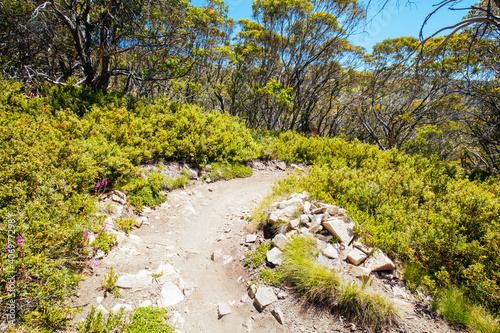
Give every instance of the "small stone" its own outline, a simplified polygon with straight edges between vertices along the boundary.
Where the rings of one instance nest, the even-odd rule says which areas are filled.
[[[271,313],[278,322],[279,323],[282,325],[284,324],[284,317],[282,311],[278,309],[273,309],[271,312]]]
[[[152,280],[152,276],[150,272],[146,270],[142,270],[135,274],[125,274],[119,277],[115,284],[119,288],[125,289],[138,288],[142,288],[149,284]]]
[[[228,255],[224,255],[223,258],[223,262],[222,260],[223,265],[226,265],[231,262],[234,258]]]
[[[311,210],[312,214],[317,214],[324,213],[328,210],[327,209],[326,207],[321,207],[317,208],[313,210]]]
[[[302,214],[300,217],[300,223],[305,224],[310,222],[310,218],[308,214]]]
[[[333,259],[337,259],[339,255],[338,251],[330,244],[328,244],[328,246],[320,252],[324,255],[329,258]]]
[[[256,284],[252,284],[248,286],[248,294],[252,299],[254,298],[256,293],[258,289],[258,286]]]
[[[110,193],[114,195],[115,195],[124,200],[126,200],[127,196],[122,192],[118,190],[114,190]]]
[[[257,239],[257,235],[253,234],[250,234],[246,236],[245,241],[247,243],[254,243]]]
[[[109,314],[109,310],[108,312],[107,309],[101,304],[99,304],[99,306],[97,308],[98,313],[100,310],[102,314],[105,315]]]
[[[266,287],[260,287],[255,294],[254,302],[259,311],[264,311],[265,307],[271,304],[276,301],[277,301],[277,297],[274,292],[272,288]]]
[[[394,275],[390,273],[383,271],[379,274],[381,274],[382,278],[386,279],[390,281],[394,279]]]
[[[147,218],[143,217],[139,217],[141,218],[136,219],[135,226],[138,228],[140,228],[143,224],[146,220],[147,222]]]
[[[365,253],[357,248],[355,248],[348,254],[347,258],[351,263],[357,266],[367,259],[368,257]]]
[[[102,250],[98,250],[95,257],[93,258],[97,259],[101,259],[104,258],[105,254]]]
[[[286,171],[286,163],[282,161],[277,161],[276,163],[276,167],[281,170],[284,171]]]
[[[298,233],[297,230],[292,230],[288,232],[285,235],[290,241],[293,236],[294,235]]]
[[[297,230],[301,222],[301,220],[299,219],[293,219],[295,220],[291,220],[288,224],[288,228],[290,229]]]
[[[123,308],[125,312],[129,312],[133,311],[133,306],[129,304],[118,304],[114,306],[111,311],[116,314],[117,313]]]
[[[102,303],[103,299],[103,297],[97,297],[96,300],[97,303],[100,304]]]
[[[124,205],[128,202],[126,200],[119,197],[118,195],[114,194],[113,193],[111,200],[112,198],[112,201],[119,203],[122,205]]]
[[[218,312],[218,319],[220,319],[224,316],[232,313],[231,308],[228,302],[222,302],[217,305]]]
[[[282,291],[282,290],[278,292],[277,297],[277,298],[281,300],[286,298],[287,296],[288,298],[288,294],[284,291]]]
[[[335,219],[331,219],[326,221],[322,222],[323,227],[328,230],[331,234],[337,236],[341,241],[347,245],[351,242],[354,237],[354,234],[351,228],[350,228],[341,220]]]
[[[148,307],[153,305],[152,301],[151,300],[147,300],[143,302],[137,307]]]
[[[284,248],[289,242],[288,238],[284,235],[282,234],[278,234],[273,238],[272,243],[273,245],[281,250],[285,249]]]
[[[309,202],[305,202],[304,204],[303,213],[307,215],[311,214],[311,203]]]
[[[283,260],[283,252],[279,249],[276,247],[274,247],[274,248],[268,251],[266,255],[267,257],[267,261],[276,266],[278,266],[282,264]]]
[[[220,249],[216,249],[211,255],[211,260],[215,262],[221,261],[222,257],[222,250]]]

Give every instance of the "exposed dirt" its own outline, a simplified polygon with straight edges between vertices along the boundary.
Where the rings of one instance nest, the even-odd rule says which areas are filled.
[[[246,218],[257,204],[270,190],[275,180],[287,176],[283,170],[254,170],[253,177],[207,184],[201,181],[169,193],[167,201],[148,215],[148,221],[139,229],[133,229],[129,235],[119,234],[119,242],[82,283],[79,297],[73,300],[73,305],[85,308],[75,321],[83,319],[92,305],[97,306],[104,295],[99,283],[112,266],[120,276],[126,273],[135,274],[142,270],[154,271],[160,264],[165,263],[173,266],[181,278],[178,282],[186,295],[183,301],[169,307],[170,321],[182,332],[336,332],[366,331],[361,327],[353,326],[338,315],[302,304],[291,289],[287,291],[289,296],[277,302],[262,312],[258,312],[247,295],[247,286],[252,274],[243,265],[244,253],[249,252],[244,243],[245,236],[253,231],[251,224]],[[413,298],[406,301],[405,306],[412,304],[410,308],[402,311],[403,316],[399,327],[389,328],[390,332],[457,332],[426,309],[418,309],[417,303]],[[155,306],[161,294],[161,285],[155,280],[143,288],[121,289],[123,300],[109,294],[99,303],[110,311],[116,304],[127,303],[135,307],[149,299]],[[217,305],[221,302],[230,302],[232,313],[218,320]],[[283,325],[279,324],[271,314],[270,310],[277,307],[283,311],[285,321]],[[386,281],[377,281],[382,289]],[[214,260],[210,257],[216,252]]]

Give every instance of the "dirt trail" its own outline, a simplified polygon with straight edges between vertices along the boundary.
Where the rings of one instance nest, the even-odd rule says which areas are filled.
[[[245,219],[271,189],[276,180],[286,176],[285,172],[277,170],[255,170],[252,177],[208,184],[198,181],[184,189],[178,189],[168,193],[168,201],[147,215],[147,220],[141,228],[132,230],[129,236],[117,230],[118,243],[82,283],[79,297],[73,300],[73,305],[85,309],[74,320],[81,321],[92,305],[111,310],[119,304],[126,304],[132,309],[147,301],[154,305],[162,305],[160,300],[180,298],[168,307],[170,316],[169,321],[177,327],[177,332],[191,333],[288,332],[367,332],[365,330],[347,322],[340,316],[302,304],[299,299],[290,292],[288,297],[273,304],[263,312],[258,312],[247,295],[247,285],[251,278],[242,261],[247,250],[244,241],[246,235],[252,232],[250,223]],[[457,332],[440,319],[424,308],[404,316],[400,326],[390,328],[387,332]],[[102,298],[101,280],[112,266],[121,278],[127,274],[139,276],[141,271],[146,274],[146,283],[121,290],[122,300],[112,295]],[[218,319],[217,305],[221,302],[229,302],[232,313]],[[282,325],[277,322],[269,310],[276,307],[283,310],[286,323]],[[164,276],[154,280],[151,274],[162,264]],[[172,297],[163,298],[165,284],[171,286],[174,292]]]
[[[181,277],[188,293],[183,301],[169,308],[170,318],[182,332],[283,332],[287,331],[268,313],[264,316],[258,313],[249,299],[244,304],[240,301],[247,293],[248,274],[241,261],[243,252],[241,242],[250,231],[250,223],[245,219],[256,205],[270,191],[275,180],[285,176],[285,171],[255,171],[252,177],[208,184],[200,182],[185,189],[178,189],[169,193],[167,201],[149,214],[148,221],[139,229],[133,230],[128,236],[118,235],[118,245],[102,260],[101,264],[81,285],[80,297],[73,302],[77,306],[82,306],[87,310],[92,305],[99,305],[97,298],[104,293],[99,290],[100,282],[111,266],[117,271],[118,275],[133,274],[145,269],[152,271],[162,263],[171,264]],[[121,290],[123,297],[122,301],[111,295],[104,298],[100,304],[110,311],[118,303],[128,303],[135,307],[146,300],[150,300],[155,304],[160,295],[160,286],[155,287],[153,282],[153,287],[126,289]],[[218,320],[216,304],[224,301],[231,303],[232,313]],[[221,251],[220,258],[211,259],[212,253]],[[83,318],[85,311],[75,319]]]

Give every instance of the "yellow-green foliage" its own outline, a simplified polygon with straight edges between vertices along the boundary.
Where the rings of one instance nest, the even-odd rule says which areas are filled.
[[[253,252],[245,254],[246,257],[245,262],[245,266],[253,268],[256,268],[265,262],[267,253],[271,248],[272,245],[269,243],[262,243],[257,246],[257,247]]]
[[[111,93],[103,96],[85,89],[69,87],[50,89],[47,97],[28,98],[19,92],[20,85],[1,81],[0,86],[0,212],[0,249],[7,247],[9,220],[16,226],[14,237],[20,235],[24,240],[23,248],[15,245],[15,238],[10,240],[15,257],[13,269],[0,269],[0,290],[6,290],[7,279],[13,276],[16,280],[16,294],[0,293],[0,321],[5,319],[6,307],[10,300],[15,300],[17,312],[16,321],[27,321],[27,325],[50,329],[64,326],[72,311],[68,304],[69,297],[76,294],[83,269],[90,264],[88,247],[83,234],[97,225],[102,226],[102,218],[96,216],[95,184],[100,180],[107,179],[108,185],[98,191],[109,191],[116,183],[125,184],[134,176],[137,164],[162,159],[182,158],[200,164],[211,162],[244,162],[257,156],[258,148],[249,130],[227,114],[209,113],[188,105],[180,106],[161,100],[149,105]],[[151,186],[152,181],[148,180],[146,185],[133,187],[136,192],[130,197],[153,206],[163,200]],[[107,252],[115,241],[103,230],[93,246]],[[0,268],[10,267],[7,251],[0,251]]]
[[[220,162],[216,162],[211,165],[210,173],[209,175],[211,180],[215,181],[223,179],[228,180],[236,177],[241,178],[250,177],[252,174],[252,169],[245,165],[237,163]]]
[[[284,257],[283,268],[285,276],[306,300],[331,308],[339,306],[340,311],[362,324],[378,329],[394,322],[397,318],[396,310],[393,304],[381,295],[366,290],[363,285],[346,281],[333,270],[324,266],[316,264],[314,258],[318,255],[318,250],[315,246],[315,239],[301,236],[293,239],[284,249]]]
[[[314,197],[345,208],[358,225],[358,231],[369,245],[379,247],[412,263],[413,275],[418,277],[426,287],[432,289],[452,283],[465,285],[466,294],[497,312],[500,307],[500,287],[498,283],[500,266],[500,187],[497,178],[483,182],[469,180],[461,168],[450,164],[445,164],[434,159],[403,155],[394,150],[383,152],[374,147],[357,142],[347,143],[339,139],[311,138],[286,133],[280,135],[276,143],[278,154],[281,158],[288,158],[317,163],[310,171],[309,175],[302,177],[292,176],[280,182],[275,193],[307,190]]]

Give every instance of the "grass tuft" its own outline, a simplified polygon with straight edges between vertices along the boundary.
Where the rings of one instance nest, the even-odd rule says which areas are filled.
[[[382,296],[365,290],[365,284],[361,285],[355,282],[347,283],[333,270],[324,266],[316,264],[314,260],[318,253],[314,239],[307,237],[295,237],[284,249],[284,260],[283,267],[286,277],[295,287],[298,292],[309,302],[315,303],[332,309],[337,306],[341,312],[357,321],[361,324],[376,329],[380,329],[395,322],[398,316],[395,306]]]

